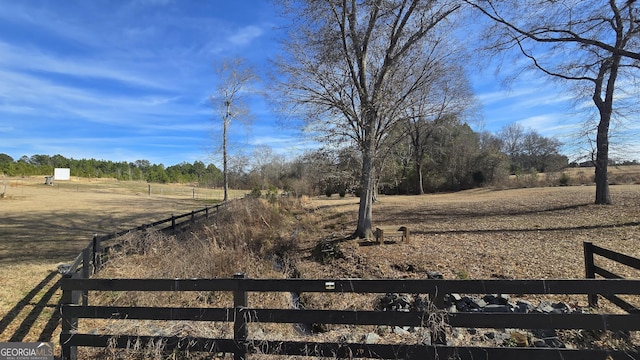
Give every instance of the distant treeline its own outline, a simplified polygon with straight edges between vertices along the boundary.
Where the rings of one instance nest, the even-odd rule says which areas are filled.
[[[220,186],[222,179],[222,172],[213,164],[206,165],[199,160],[191,164],[185,162],[167,167],[162,164],[152,164],[146,160],[138,160],[134,162],[114,162],[109,160],[79,159],[67,158],[61,155],[43,155],[23,156],[17,160],[6,154],[0,152],[0,174],[11,176],[53,175],[54,168],[69,168],[72,177],[100,178],[114,178],[122,180],[144,181],[158,183],[196,183],[207,186]]]

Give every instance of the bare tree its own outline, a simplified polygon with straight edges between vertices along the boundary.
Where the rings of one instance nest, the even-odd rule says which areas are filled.
[[[429,87],[420,92],[411,106],[406,109],[406,130],[411,142],[414,168],[416,173],[416,179],[415,190],[417,195],[424,194],[422,166],[428,151],[428,141],[434,131],[445,122],[453,120],[457,121],[464,116],[465,111],[471,108],[473,97],[470,85],[460,67],[452,65],[455,60],[444,57],[432,65],[433,75]]]
[[[245,64],[245,60],[241,58],[225,59],[215,65],[215,72],[218,78],[218,84],[216,88],[216,95],[211,96],[211,101],[214,108],[221,120],[222,124],[222,141],[224,202],[228,201],[229,181],[228,156],[228,132],[231,122],[235,120],[242,121],[246,123],[250,122],[251,118],[249,109],[244,101],[244,95],[250,91],[250,85],[258,79],[253,69]]]
[[[505,126],[501,129],[498,135],[502,141],[502,149],[504,153],[508,156],[513,157],[517,156],[521,151],[521,144],[523,143],[525,135],[525,129],[521,124],[517,123],[513,123]]]
[[[595,166],[596,191],[595,204],[611,204],[608,180],[609,144],[610,125],[621,102],[618,94],[625,91],[624,81],[637,78],[640,61],[640,16],[638,3],[634,0],[575,0],[559,1],[537,0],[508,1],[500,0],[463,0],[491,20],[493,26],[487,31],[493,48],[499,50],[515,50],[530,60],[533,67],[554,78],[573,82],[588,90],[597,110],[598,122],[595,136],[596,152],[593,162]],[[631,85],[632,91],[637,91],[637,86]]]
[[[526,129],[520,124],[515,123],[507,125],[501,129],[498,136],[501,141],[502,151],[509,157],[510,163],[510,172],[514,174],[522,171],[526,172],[532,170],[536,172],[557,171],[562,167],[568,165],[568,159],[560,153],[561,142],[554,138],[544,137],[535,131],[530,129]]]
[[[431,63],[424,52],[430,41],[439,41],[438,31],[459,7],[457,1],[423,0],[329,0],[319,1],[307,0],[298,2],[285,9],[293,20],[285,46],[288,56],[277,61],[283,75],[280,90],[291,101],[292,109],[304,113],[307,129],[323,134],[326,141],[340,141],[349,140],[356,144],[362,155],[361,192],[357,226],[353,236],[363,238],[371,237],[375,175],[374,164],[391,131],[405,120],[404,109],[411,105],[412,94],[423,90],[428,82]]]

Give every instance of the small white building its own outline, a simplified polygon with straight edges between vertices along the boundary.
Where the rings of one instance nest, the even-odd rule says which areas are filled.
[[[54,171],[54,177],[52,177],[56,180],[70,180],[70,169],[68,168],[55,168]]]

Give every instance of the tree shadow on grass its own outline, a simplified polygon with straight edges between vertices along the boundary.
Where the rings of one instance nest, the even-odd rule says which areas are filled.
[[[56,309],[47,323],[39,336],[39,341],[50,341],[52,335],[59,323],[60,315],[58,310],[59,304],[53,305],[49,304],[56,292],[60,289],[61,277],[58,277],[56,281],[51,283],[59,273],[52,271],[43,279],[20,300],[0,321],[0,333],[5,333],[5,331],[18,317],[20,313],[27,310],[28,307],[33,306],[33,307],[21,322],[8,340],[10,342],[19,342],[24,340],[31,330],[45,307],[49,307],[54,306]],[[48,289],[36,304],[33,303],[34,298],[44,289]]]

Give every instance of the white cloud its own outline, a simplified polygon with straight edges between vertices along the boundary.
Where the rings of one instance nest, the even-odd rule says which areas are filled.
[[[247,45],[255,39],[259,37],[263,34],[263,30],[258,26],[250,25],[252,26],[247,26],[240,29],[234,34],[229,37],[230,42],[235,45]]]
[[[526,129],[531,129],[539,133],[544,136],[557,136],[566,134],[567,132],[576,128],[575,124],[566,122],[568,119],[562,114],[549,113],[551,114],[536,115],[528,117],[516,122],[521,125]]]
[[[44,53],[42,51],[18,47],[0,41],[0,54],[4,54],[0,57],[0,65],[5,68],[14,70],[31,71],[37,71],[47,73],[53,73],[76,77],[85,77],[113,81],[134,86],[139,86],[165,90],[170,90],[172,86],[158,82],[156,79],[150,76],[140,76],[139,72],[123,70],[123,68],[127,68],[126,64],[110,63],[104,60],[88,58],[65,58]]]

